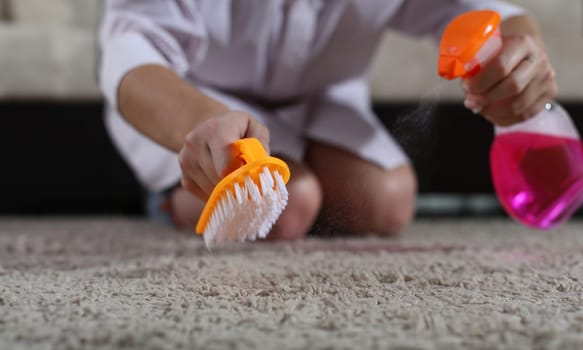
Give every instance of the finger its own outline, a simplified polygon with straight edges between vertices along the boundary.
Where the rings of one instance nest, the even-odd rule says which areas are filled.
[[[184,188],[197,197],[202,200],[205,201],[207,200],[208,196],[199,186],[187,177],[183,175],[181,179],[181,184],[183,188]]]
[[[469,92],[475,94],[482,94],[490,89],[510,74],[528,55],[532,53],[532,45],[527,37],[517,36],[516,37],[506,38],[504,42],[504,46],[499,54],[489,62],[485,66],[480,73],[473,77],[468,78],[464,82],[464,89]]]
[[[539,64],[537,65],[530,59],[525,59],[519,63],[517,67],[505,78],[482,95],[484,98],[486,103],[491,103],[524,94],[529,87],[532,90],[540,87],[540,77],[537,82],[537,74],[540,70]],[[534,91],[530,91],[531,94]]]
[[[233,143],[238,140],[244,137],[247,129],[248,117],[247,115],[241,112],[231,112],[223,117],[213,120],[210,124],[216,123],[216,125],[209,125],[209,128],[215,130],[214,135],[209,139],[208,144],[215,172],[219,178],[223,177],[225,171],[229,166],[233,159],[233,155],[231,149]]]
[[[205,176],[214,187],[218,182],[219,182],[221,178],[217,172],[214,165],[210,147],[206,142],[204,146],[205,150],[201,155],[198,160],[200,166]]]
[[[264,148],[267,154],[270,154],[270,137],[268,129],[261,123],[251,116],[249,119],[247,130],[245,137],[255,137],[260,141]]]
[[[522,93],[513,100],[511,107],[513,114],[520,115],[524,114],[537,102],[543,97],[549,95],[552,88],[546,85],[550,84],[545,77],[536,79],[530,83]]]
[[[205,133],[198,131],[188,134],[185,140],[185,144],[179,155],[179,161],[182,166],[187,169],[188,167],[200,166],[209,180],[213,183],[218,182],[220,178],[216,173],[212,160],[210,150],[207,141],[207,135],[211,134],[205,131]]]
[[[546,104],[553,100],[551,93],[547,92],[542,94],[531,104],[520,114],[524,120],[531,118],[539,113],[545,108]]]
[[[204,139],[204,137],[193,135],[189,135],[186,140],[185,147],[181,151],[179,155],[179,162],[184,172],[189,172],[189,169],[196,167],[200,167],[204,173],[205,177],[207,177],[211,183],[216,184],[220,179],[215,170],[212,159],[209,147],[207,143]]]
[[[191,181],[197,184],[200,189],[208,196],[214,188],[213,184],[208,178],[200,166],[195,166],[197,167],[189,168],[187,174]]]
[[[484,117],[493,124],[499,126],[507,126],[522,121],[523,119],[514,115],[503,111],[505,110],[499,107],[494,107],[490,106],[483,109],[481,113]]]
[[[556,84],[548,86],[546,89],[533,89],[528,98],[533,100],[520,111],[518,112],[513,112],[513,103],[508,101],[503,102],[490,105],[481,112],[484,117],[496,125],[503,126],[508,126],[528,119],[534,116],[543,110],[543,109],[548,102],[553,100],[556,93]]]
[[[214,172],[214,167],[212,167],[212,161],[208,159],[211,157],[207,152],[203,152],[196,157],[195,153],[192,152],[187,149],[183,149],[179,155],[179,162],[183,175],[190,179],[194,183],[206,194],[210,194],[216,182],[213,182],[207,175],[200,162],[211,164],[211,172]]]

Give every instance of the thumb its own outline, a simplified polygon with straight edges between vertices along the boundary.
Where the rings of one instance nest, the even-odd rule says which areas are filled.
[[[267,154],[270,154],[270,137],[268,129],[261,123],[251,116],[249,118],[247,129],[245,133],[245,137],[253,137],[258,139],[264,148]]]
[[[235,162],[232,144],[239,139],[247,137],[254,137],[259,140],[269,155],[269,134],[266,128],[254,118],[246,113],[235,111],[228,113],[218,120],[214,128],[214,134],[210,138],[208,144],[216,173],[220,179],[243,164]]]

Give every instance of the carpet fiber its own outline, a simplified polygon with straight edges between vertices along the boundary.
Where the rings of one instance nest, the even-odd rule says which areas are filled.
[[[145,349],[183,348],[374,349],[583,349],[583,223],[573,223],[551,233],[530,231],[508,221],[419,221],[401,237],[394,239],[309,239],[294,243],[257,243],[232,246],[209,253],[198,238],[139,220],[121,219],[18,219],[0,218],[0,348],[5,349],[111,349],[122,348]]]

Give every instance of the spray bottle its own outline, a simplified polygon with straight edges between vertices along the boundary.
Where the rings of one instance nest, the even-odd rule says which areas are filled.
[[[583,202],[583,146],[578,133],[568,114],[555,102],[549,101],[543,110],[525,121],[505,127],[494,126],[495,137],[490,152],[490,161],[492,180],[499,200],[508,214],[518,221],[528,226],[541,229],[549,229],[555,227],[568,220]],[[495,11],[473,11],[461,15],[453,20],[446,29],[441,40],[438,70],[439,75],[446,79],[467,78],[479,73],[482,67],[500,51],[502,44],[499,28],[501,17]]]

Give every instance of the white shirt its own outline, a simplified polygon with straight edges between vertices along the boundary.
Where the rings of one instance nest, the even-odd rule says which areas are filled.
[[[116,113],[118,84],[127,72],[142,64],[160,64],[171,68],[192,84],[205,86],[225,92],[271,100],[290,100],[320,94],[333,85],[363,76],[384,31],[389,28],[415,36],[429,35],[438,39],[447,23],[456,16],[469,10],[490,9],[498,11],[503,18],[522,13],[520,8],[498,1],[482,0],[227,0],[107,0],[100,35],[101,54],[100,85],[110,107],[110,113]],[[174,175],[156,176],[160,168],[168,165],[152,159],[164,151],[154,144],[142,145],[139,150],[129,151],[131,135],[121,129],[116,133],[117,144],[140,178],[149,188],[160,189],[176,180],[177,165],[172,165]],[[362,94],[355,103],[369,106],[368,95]]]

